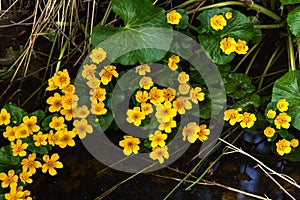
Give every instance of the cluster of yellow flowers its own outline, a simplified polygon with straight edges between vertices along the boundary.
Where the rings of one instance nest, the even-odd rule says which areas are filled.
[[[238,39],[237,43],[234,38],[230,37],[226,37],[222,39],[220,43],[220,49],[227,55],[231,54],[231,53],[235,52],[239,54],[246,54],[248,50],[248,47],[246,41]],[[210,18],[210,24],[212,28],[216,31],[223,30],[223,29],[227,24],[227,20],[230,20],[232,17],[232,13],[230,12],[226,12],[225,14],[225,18],[223,15],[216,15]]]
[[[282,128],[284,129],[288,129],[290,127],[291,117],[285,112],[289,110],[288,109],[289,103],[285,100],[287,99],[280,99],[276,104],[276,109],[269,109],[266,114],[267,118],[273,121],[274,125],[272,125],[272,124],[264,129],[264,133],[266,137],[270,139],[275,136],[276,132]],[[299,140],[294,138],[289,141],[285,139],[280,140],[276,143],[277,149],[276,149],[278,154],[282,156],[291,152],[292,148],[296,148],[299,144]],[[276,113],[278,109],[279,113]]]
[[[168,150],[165,142],[168,137],[168,135],[177,125],[175,118],[178,114],[182,115],[186,113],[186,110],[192,109],[192,103],[196,104],[200,101],[204,101],[204,94],[200,87],[191,88],[188,82],[190,78],[186,72],[182,71],[179,74],[177,78],[178,86],[177,90],[170,87],[161,89],[154,85],[152,78],[146,75],[152,70],[148,65],[144,64],[136,67],[136,71],[141,77],[139,83],[140,89],[135,92],[135,99],[138,105],[127,111],[127,122],[134,124],[136,126],[141,126],[143,121],[152,113],[153,113],[158,123],[158,130],[154,130],[149,136],[149,141],[151,141],[152,152],[151,152],[149,157],[162,163],[169,157]],[[182,133],[184,141],[187,136],[189,142],[194,143],[198,137],[202,141],[206,140],[210,130],[203,125],[192,127],[188,124],[184,129]],[[132,153],[137,154],[140,149],[139,144],[142,142],[137,138],[126,135],[123,140],[119,142],[119,145],[124,148],[123,151],[125,155],[129,155]],[[171,70],[175,70],[178,68],[177,64],[180,60],[179,56],[173,55],[169,59],[168,65]]]
[[[257,119],[255,115],[253,113],[245,112],[243,114],[238,112],[242,111],[242,109],[240,108],[236,109],[229,109],[224,112],[224,118],[222,118],[226,121],[229,121],[229,124],[233,126],[234,125],[238,122],[242,128],[251,128],[254,124]]]
[[[34,153],[28,154],[27,149],[29,146],[26,139],[31,139],[34,143],[32,144],[38,147],[48,145],[58,145],[62,148],[68,145],[72,146],[76,145],[73,139],[74,133],[61,128],[54,136],[52,129],[49,133],[45,134],[41,131],[40,127],[37,123],[37,116],[24,116],[21,123],[18,125],[9,125],[17,123],[11,121],[11,114],[4,108],[2,108],[0,114],[0,125],[6,125],[6,128],[2,135],[11,142],[12,155],[23,159],[21,161],[22,170],[17,173],[11,168],[7,173],[2,172],[0,175],[1,184],[2,188],[9,188],[10,192],[4,195],[7,200],[20,199],[24,199],[28,200],[32,199],[28,190],[23,191],[23,187],[19,184],[25,185],[33,182],[32,177],[36,172],[36,168],[42,168],[43,173],[49,172],[50,175],[56,175],[57,173],[55,168],[62,168],[63,164],[58,161],[59,157],[56,153],[49,157],[49,155],[43,155],[43,165],[40,161],[36,161],[36,154]],[[52,120],[49,126],[57,128],[55,120]]]
[[[182,15],[175,10],[170,11],[172,12],[167,13],[167,22],[174,25],[178,25],[181,19],[182,19]]]

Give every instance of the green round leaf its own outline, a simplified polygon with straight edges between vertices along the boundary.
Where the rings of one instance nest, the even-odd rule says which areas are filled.
[[[144,28],[154,27],[159,28],[172,28],[168,23],[167,25],[166,15],[164,9],[154,7],[152,2],[148,0],[134,0],[130,1],[124,0],[114,0],[112,4],[112,9],[123,21],[125,26],[116,28],[111,26],[107,27],[102,25],[98,25],[94,27],[92,35],[92,43],[95,48],[99,43],[104,41],[115,33],[124,33],[119,37],[115,38],[112,44],[108,44],[116,51],[126,52],[125,49],[137,49],[125,54],[116,60],[112,59],[116,63],[120,63],[124,65],[132,65],[138,62],[149,63],[155,62],[162,59],[167,52],[158,48],[153,48],[153,44],[166,47],[170,47],[172,38],[171,32],[167,34],[165,31],[161,33],[151,32],[151,30],[146,31]],[[161,37],[157,37],[158,34]]]
[[[222,52],[220,48],[220,42],[223,38],[227,37],[231,37],[238,41],[238,39],[243,40],[247,42],[250,41],[254,33],[254,27],[253,29],[254,23],[248,17],[240,12],[230,8],[225,8],[219,9],[215,9],[207,10],[202,13],[198,15],[197,19],[200,21],[201,25],[199,29],[199,41],[202,46],[208,53],[213,62],[217,64],[222,65],[227,63],[234,59],[235,53],[231,53],[230,55],[227,55]],[[232,18],[227,21],[227,25],[221,30],[217,31],[212,28],[210,24],[210,20],[213,16],[218,15],[223,15],[227,12],[232,12]]]
[[[288,24],[289,27],[291,31],[295,36],[300,37],[300,22],[299,24],[300,18],[300,6],[298,6],[298,7],[290,12],[289,12],[287,20]]]
[[[274,85],[272,95],[272,102],[276,102],[281,99],[286,99],[286,100],[289,104],[287,113],[291,116],[292,120],[292,124],[296,129],[300,130],[300,72],[299,70],[295,70],[287,73],[277,80]]]
[[[12,103],[8,103],[10,104],[7,104],[3,107],[10,113],[11,117],[11,122],[16,123],[14,124],[19,124],[21,123],[24,116],[28,114],[23,110],[23,109]]]
[[[233,73],[227,80],[225,85],[226,93],[232,96],[232,98],[237,99],[241,99],[245,97],[249,94],[253,93],[255,91],[255,87],[251,82],[251,81],[248,76],[242,73]]]

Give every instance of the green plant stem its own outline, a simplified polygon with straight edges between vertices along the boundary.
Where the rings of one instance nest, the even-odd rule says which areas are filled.
[[[213,150],[221,144],[221,141],[220,141],[216,143],[204,156],[193,168],[177,185],[168,193],[166,197],[164,197],[164,200],[168,199],[176,190],[179,186],[183,183],[191,176],[192,176],[192,174],[199,166],[210,154]],[[230,132],[228,134],[224,136],[224,140],[225,139],[231,135],[231,132],[228,131],[232,129],[228,129],[224,134],[226,134],[226,132]],[[238,127],[234,128],[233,132],[238,129],[236,128]]]
[[[259,29],[276,29],[284,27],[285,23],[286,22],[282,22],[278,24],[274,24],[262,25],[254,25],[254,28]]]
[[[232,71],[232,72],[236,72],[240,66],[245,60],[257,47],[260,43],[258,43],[254,45],[244,57],[243,55],[243,57],[240,61]]]
[[[176,7],[179,8],[183,8],[191,4],[198,2],[203,2],[203,0],[189,0],[183,3]]]
[[[112,7],[112,1],[110,1],[105,13],[103,18],[100,23],[102,25],[104,25],[105,24],[111,11]]]
[[[74,30],[76,29],[74,29],[71,34],[67,39],[64,44],[61,50],[59,55],[58,60],[56,67],[55,73],[57,73],[60,69],[61,64],[62,60],[62,58],[65,52],[72,37],[75,31]]]
[[[264,77],[268,71],[271,67],[273,63],[274,59],[276,56],[278,52],[282,47],[282,45],[278,46],[272,55],[267,64],[267,66],[266,66],[261,78],[257,89],[260,90],[262,86],[264,79]]]
[[[251,61],[250,61],[248,66],[245,72],[245,73],[247,76],[256,58],[262,47],[262,45],[259,46],[259,47],[253,56],[252,55]]]
[[[190,188],[199,183],[200,181],[207,173],[222,157],[228,150],[228,148],[227,148],[221,153],[223,154],[219,155],[217,159],[213,162],[212,163],[202,174],[199,178],[186,188],[185,190],[187,190],[192,189]],[[245,131],[241,131],[241,133],[233,140],[231,144],[234,144],[237,140],[244,132]],[[236,129],[238,127],[237,125]]]
[[[244,0],[239,0],[243,2],[236,1],[232,1],[222,2],[214,4],[197,9],[197,11],[202,11],[208,9],[217,8],[227,6],[238,6],[247,7],[247,6],[244,2]],[[281,17],[279,16],[275,13],[253,2],[252,3],[250,7],[251,10],[258,10],[262,13],[268,16],[277,21],[281,21]],[[187,11],[187,14],[190,14],[194,12],[194,8],[193,10]]]
[[[300,68],[300,38],[297,38],[297,50],[298,54],[299,64],[298,62],[299,66],[298,67]]]
[[[188,28],[189,28],[197,32],[198,32],[198,28],[190,24],[188,24]]]
[[[142,173],[148,169],[149,169],[157,164],[158,163],[155,163],[151,164],[151,165],[147,167],[132,175],[126,179],[120,182],[102,194],[96,198],[95,199],[95,200],[99,200],[102,199],[116,189],[121,185],[130,180],[138,175]]]
[[[292,37],[291,33],[288,37],[288,52],[290,65],[290,69],[291,71],[296,70],[296,65],[294,53],[293,40],[292,42]]]

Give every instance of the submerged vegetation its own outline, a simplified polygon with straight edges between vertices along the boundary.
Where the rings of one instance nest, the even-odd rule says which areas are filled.
[[[117,162],[110,164],[112,168],[132,158],[140,159],[148,164],[143,169],[135,170],[133,174],[111,188],[93,195],[97,200],[106,197],[123,184],[155,166],[175,171],[181,178],[158,174],[154,176],[180,182],[166,193],[163,198],[168,199],[187,184],[186,191],[199,184],[209,184],[259,199],[268,199],[270,194],[262,196],[203,179],[212,175],[222,157],[230,153],[238,153],[252,159],[263,173],[291,199],[297,199],[294,195],[273,177],[276,177],[298,189],[299,185],[295,180],[272,169],[259,159],[260,155],[234,145],[245,136],[263,138],[257,145],[264,141],[270,145],[263,147],[272,152],[268,157],[297,164],[300,160],[300,69],[300,0],[244,1],[224,1],[216,2],[192,0],[186,1],[115,0],[109,1],[17,1],[0,2],[0,30],[7,29],[8,33],[15,28],[20,27],[21,42],[14,46],[6,45],[0,53],[0,80],[2,84],[0,119],[1,140],[0,159],[0,199],[33,199],[31,186],[42,172],[50,177],[57,175],[65,166],[60,156],[66,148],[76,148],[80,138],[84,142],[104,135],[119,153]],[[189,162],[177,164],[188,167],[189,171],[168,166],[180,157],[189,157]],[[189,154],[188,150],[196,147],[202,150]],[[106,151],[106,146],[99,143],[96,148]],[[218,134],[216,126],[222,126]],[[114,160],[114,151],[109,157]],[[21,18],[18,23],[11,20]],[[200,50],[194,43],[202,45]]]

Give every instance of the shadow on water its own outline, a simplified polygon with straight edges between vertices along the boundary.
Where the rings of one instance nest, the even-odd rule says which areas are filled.
[[[58,151],[64,164],[64,169],[60,170],[57,176],[53,177],[41,173],[36,176],[36,180],[32,186],[32,190],[35,197],[42,200],[65,199],[94,199],[101,195],[120,182],[133,175],[107,168],[95,159],[87,152],[78,139],[76,148],[63,149]],[[257,167],[255,162],[247,157],[237,153],[224,155],[209,173],[203,177],[204,179],[246,192],[272,199],[281,200],[289,199],[287,195],[268,177]],[[125,199],[162,199],[178,184],[178,180],[184,179],[184,174],[174,171],[175,169],[187,173],[200,159],[196,159],[190,163],[192,156],[196,154],[200,144],[195,144],[188,150],[187,154],[179,159],[168,168],[153,172],[149,174],[141,174],[119,186],[103,199]],[[300,164],[282,161],[269,151],[269,144],[264,141],[255,146],[262,139],[256,136],[255,143],[249,142],[249,136],[246,135],[243,139],[238,140],[236,145],[255,156],[277,172],[286,174],[300,182]],[[216,186],[210,185],[198,185],[187,191],[184,190],[191,183],[184,183],[169,199],[182,200],[196,199],[203,200],[246,200],[257,199],[246,195]],[[199,177],[209,164],[218,156],[220,152],[216,150],[194,174],[194,176]],[[300,199],[300,195],[299,190],[293,186],[276,178],[279,183],[297,199]]]

